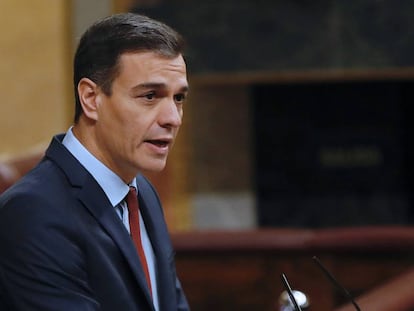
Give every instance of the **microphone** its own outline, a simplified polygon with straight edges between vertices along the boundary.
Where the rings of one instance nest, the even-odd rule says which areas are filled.
[[[286,276],[283,272],[281,276],[283,284],[287,292],[294,307],[296,311],[302,311],[301,307],[298,304],[295,298],[293,293]]]
[[[322,271],[329,281],[334,284],[341,293],[345,295],[355,308],[357,311],[361,311],[360,307],[358,305],[351,294],[350,294],[348,290],[341,285],[340,284],[336,279],[327,269],[322,263],[316,256],[311,257],[317,265]]]

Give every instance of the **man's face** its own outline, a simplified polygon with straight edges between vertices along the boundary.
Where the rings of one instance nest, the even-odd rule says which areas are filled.
[[[116,173],[127,183],[140,171],[161,171],[165,166],[168,154],[172,146],[182,121],[184,100],[187,94],[188,86],[185,63],[181,55],[173,59],[165,58],[152,52],[124,53],[120,59],[120,73],[112,83],[112,95],[106,96],[101,90],[96,97],[97,115],[95,126],[95,156]]]

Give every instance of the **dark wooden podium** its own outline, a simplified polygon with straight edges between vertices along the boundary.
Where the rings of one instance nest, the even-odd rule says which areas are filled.
[[[193,232],[172,234],[176,252],[177,270],[193,311],[243,310],[268,311],[279,310],[277,304],[280,293],[284,290],[280,274],[286,274],[292,287],[304,292],[309,296],[311,303],[309,310],[317,311],[350,310],[354,308],[342,306],[348,301],[325,276],[311,258],[316,255],[327,268],[349,292],[354,295],[362,310],[391,311],[403,311],[414,310],[414,296],[407,287],[414,288],[414,261],[414,228],[404,227],[360,227],[316,230],[296,229],[278,229],[251,231]]]

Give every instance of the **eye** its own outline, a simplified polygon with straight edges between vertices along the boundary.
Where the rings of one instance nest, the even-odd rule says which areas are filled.
[[[182,103],[184,102],[186,98],[186,94],[177,94],[174,96],[174,100],[178,103]]]
[[[150,92],[145,94],[141,97],[143,97],[148,100],[153,100],[156,96],[155,92]]]

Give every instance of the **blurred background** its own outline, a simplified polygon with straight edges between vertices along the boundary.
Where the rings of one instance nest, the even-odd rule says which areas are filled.
[[[168,23],[184,35],[188,46],[186,54],[191,90],[180,135],[164,172],[150,176],[159,191],[178,256],[177,267],[195,310],[274,310],[278,294],[283,290],[277,276],[283,271],[288,272],[294,283],[310,291],[318,305],[314,310],[330,310],[344,302],[307,262],[317,252],[356,295],[371,290],[410,267],[413,257],[414,235],[410,228],[414,220],[413,198],[412,130],[414,73],[414,2],[402,0],[255,0],[157,0],[0,0],[0,91],[2,95],[0,110],[0,190],[4,190],[37,162],[54,134],[66,131],[71,124],[73,115],[72,58],[80,35],[95,20],[113,13],[131,11],[145,14]],[[373,310],[413,310],[394,307],[380,309],[377,304]],[[403,293],[404,284],[388,291]]]
[[[191,159],[188,164],[190,183],[189,187],[192,222],[197,228],[234,227],[326,227],[394,224],[411,224],[413,215],[411,205],[410,124],[413,52],[414,44],[411,39],[412,1],[272,1],[268,0],[250,1],[181,1],[138,2],[133,9],[165,21],[181,31],[189,41],[187,57],[192,85],[192,101],[187,109],[188,137]]]

